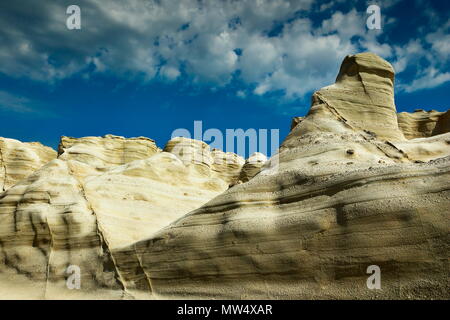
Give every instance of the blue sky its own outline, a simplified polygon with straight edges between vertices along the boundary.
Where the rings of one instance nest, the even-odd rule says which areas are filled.
[[[443,110],[449,109],[450,71],[450,2],[409,0],[363,1],[262,0],[234,1],[168,1],[29,1],[19,0],[0,3],[0,136],[27,141],[39,141],[56,149],[60,135],[76,136],[115,134],[125,136],[148,136],[162,148],[176,128],[193,129],[194,120],[203,120],[203,129],[218,128],[224,132],[228,128],[279,129],[281,140],[288,134],[291,117],[304,115],[308,111],[312,92],[334,82],[344,55],[367,51],[375,52],[391,62],[396,70],[396,103],[398,111],[412,111],[417,108]],[[81,9],[81,30],[68,30],[66,26],[66,7],[76,3]],[[382,30],[367,30],[367,6],[377,4],[381,8]]]

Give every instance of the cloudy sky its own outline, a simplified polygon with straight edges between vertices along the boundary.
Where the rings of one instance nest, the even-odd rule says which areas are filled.
[[[38,141],[56,148],[60,135],[77,136],[113,134],[128,136],[149,136],[162,147],[176,128],[193,129],[193,120],[203,120],[203,128],[280,129],[281,139],[287,134],[291,117],[305,114],[309,109],[311,92],[334,82],[342,60],[346,55],[366,51],[375,52],[391,62],[396,70],[396,102],[398,111],[411,111],[417,108],[443,110],[449,109],[450,71],[450,5],[449,1],[392,0],[380,1],[336,0],[324,1],[302,0],[181,0],[107,0],[33,1],[18,0],[0,2],[0,135],[27,141]],[[369,30],[366,25],[367,7],[372,4],[380,5],[382,21],[381,30]],[[68,5],[77,4],[81,10],[81,30],[69,30],[66,25]]]

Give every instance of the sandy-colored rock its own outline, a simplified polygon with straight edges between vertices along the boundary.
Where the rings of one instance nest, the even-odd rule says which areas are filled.
[[[124,153],[125,138],[109,137],[63,142],[60,156],[0,195],[0,297],[8,296],[13,282],[16,296],[38,298],[73,297],[65,287],[66,268],[70,265],[79,266],[82,272],[82,290],[77,291],[77,297],[134,298],[217,298],[392,299],[413,298],[448,299],[450,204],[450,133],[407,140],[399,128],[393,97],[394,72],[389,63],[374,54],[365,53],[345,58],[335,85],[323,88],[314,94],[310,111],[291,131],[276,154],[265,163],[258,153],[245,162],[236,155],[210,149],[204,142],[181,138],[170,139],[162,153],[146,144],[132,142],[129,150]],[[367,267],[377,265],[381,271],[381,291],[367,288]],[[245,175],[247,182],[228,187],[231,182]],[[252,158],[260,167],[250,166]],[[28,289],[19,292],[17,286]]]
[[[121,289],[111,255],[94,211],[87,200],[81,183],[72,172],[71,163],[57,159],[52,161],[27,178],[0,195],[0,277],[15,281],[18,285],[24,282],[22,298],[59,298],[53,294],[62,291],[69,291],[66,286],[67,269],[71,264],[80,267],[83,288],[86,293],[104,287],[116,290],[116,297],[122,297]],[[9,286],[4,287],[5,282],[0,281],[0,296],[4,298],[8,297]]]
[[[250,180],[259,173],[262,167],[266,162],[267,161],[267,157],[263,154],[258,152],[253,153],[248,159],[246,159],[245,163],[240,173],[239,180],[243,182],[247,182]]]
[[[175,155],[187,166],[192,167],[201,172],[206,173],[210,172],[214,160],[211,155],[210,148],[208,144],[202,141],[180,137],[175,137],[167,142],[163,150],[166,152],[169,152]]]
[[[407,141],[398,127],[393,97],[393,70],[387,62],[372,54],[362,54],[345,58],[336,85],[315,92],[311,111],[290,133],[275,156],[265,164],[259,174],[246,183],[236,185],[198,209],[181,218],[149,239],[115,251],[118,269],[122,272],[125,288],[132,288],[145,279],[152,287],[153,294],[164,297],[279,298],[348,298],[355,299],[378,298],[410,298],[449,299],[448,273],[450,182],[450,159],[442,144],[448,137],[444,135]],[[367,268],[373,264],[381,268],[382,290],[370,290],[367,286]],[[423,146],[432,146],[425,164],[413,158],[423,154]],[[138,274],[131,272],[139,266],[143,268]],[[135,253],[136,259],[126,259]]]
[[[450,110],[447,111],[441,115],[440,115],[435,127],[432,133],[432,135],[437,135],[450,132]]]
[[[149,237],[183,215],[199,207],[228,188],[229,173],[223,173],[224,179],[219,178],[222,173],[212,166],[200,169],[195,157],[181,159],[169,152],[157,152],[147,158],[145,153],[149,139],[140,139],[136,142],[108,136],[103,138],[96,137],[80,138],[71,146],[65,143],[65,151],[60,158],[51,162],[4,193],[0,195],[0,242],[1,246],[0,265],[0,280],[5,279],[0,285],[0,298],[9,290],[1,284],[16,282],[28,289],[23,292],[24,296],[17,292],[17,297],[56,298],[62,296],[67,288],[65,282],[66,270],[69,265],[78,266],[82,271],[84,296],[66,292],[67,298],[87,297],[100,289],[102,297],[116,298],[125,297],[121,277],[117,270],[115,258],[110,251]],[[183,140],[184,144],[178,150],[182,156],[188,153],[192,145],[203,146],[204,142]],[[150,286],[144,282],[136,287],[149,294]],[[116,145],[120,143],[128,146],[127,155]],[[130,160],[137,157],[146,157],[139,160]]]
[[[104,227],[105,233],[111,248],[121,247],[149,237],[156,232],[187,213],[201,206],[228,188],[228,183],[212,176],[209,172],[205,174],[186,165],[172,153],[162,152],[144,160],[137,160],[124,165],[116,167],[99,176],[86,179],[84,187],[86,195],[99,220]]]
[[[258,175],[246,184],[236,186],[167,228],[148,241],[143,241],[133,246],[155,293],[167,297],[186,295],[190,297],[255,298],[353,298],[448,298],[448,251],[450,158],[437,163],[397,165],[361,170],[319,178],[309,177],[292,170],[269,176]],[[370,290],[366,287],[367,269],[371,265],[379,265],[382,276],[382,291]]]
[[[211,150],[208,144],[202,141],[180,137],[175,137],[168,142],[164,148],[164,151],[172,153],[182,160],[184,164],[198,171],[208,175],[214,176],[230,184],[237,180],[245,160],[241,157],[231,152],[224,152],[221,150],[215,149]]]
[[[408,139],[421,138],[428,137],[432,136],[433,130],[435,129],[437,121],[439,120],[440,116],[445,113],[432,110],[427,112],[427,111],[421,109],[417,109],[414,113],[402,112],[397,114],[398,120],[398,124],[404,135]]]
[[[56,158],[56,151],[37,142],[21,142],[17,140],[0,137],[0,191],[4,191],[16,183],[25,178],[39,168],[51,160]]]
[[[224,152],[221,150],[213,149],[211,155],[213,159],[213,164],[212,169],[215,173],[216,176],[225,181],[229,184],[232,184],[238,180],[244,165],[245,161],[242,157],[238,155],[231,152]]]
[[[344,120],[346,125],[357,130],[366,130],[375,133],[379,139],[396,141],[404,139],[403,133],[398,129],[396,109],[394,102],[394,70],[390,63],[389,63],[373,53],[364,53],[345,57],[342,64],[335,84],[323,88],[315,93],[313,97],[313,105],[323,103],[327,104],[331,111]]]
[[[292,118],[290,130],[292,131],[304,118],[305,117],[296,117]]]
[[[153,140],[145,137],[129,138],[125,138],[120,136],[106,135],[103,137],[91,137],[75,138],[63,136],[62,135],[58,149],[58,158],[64,160],[76,160],[85,163],[94,168],[102,170],[108,167],[125,164],[135,160],[143,159],[147,158],[160,151]]]
[[[442,158],[446,157],[450,155],[450,133],[442,134],[425,138],[417,138],[412,140],[400,142],[394,142],[393,144],[398,148],[402,150],[408,157],[411,161],[416,162],[427,162],[435,159]]]

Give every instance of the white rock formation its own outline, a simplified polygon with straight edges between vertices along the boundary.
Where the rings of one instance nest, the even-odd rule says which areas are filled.
[[[4,191],[19,181],[25,178],[39,168],[51,160],[56,158],[56,151],[37,142],[25,143],[17,140],[0,137],[0,191]]]
[[[315,92],[311,111],[291,132],[277,154],[264,165],[261,172],[248,182],[229,189],[203,206],[178,220],[152,237],[128,247],[114,251],[126,290],[135,290],[142,281],[150,283],[153,294],[160,297],[283,298],[353,298],[415,298],[448,299],[448,242],[450,195],[450,165],[449,148],[442,144],[450,138],[450,133],[423,139],[406,140],[398,127],[393,95],[393,70],[389,63],[375,55],[367,53],[346,57],[336,84]],[[368,276],[366,272],[370,265],[380,266],[382,275],[382,291],[369,290],[366,285]],[[427,163],[420,163],[424,153],[428,153]],[[143,271],[135,274],[137,260]],[[136,254],[135,262],[125,258]],[[424,151],[429,146],[433,151]]]
[[[234,178],[239,175],[242,160],[236,165],[224,163],[214,167],[214,157],[210,154],[196,152],[210,147],[201,141],[175,139],[170,141],[165,149],[172,151],[176,147],[178,157],[172,153],[159,150],[151,139],[143,138],[126,138],[108,135],[104,137],[69,138],[65,137],[61,139],[59,159],[52,161],[0,195],[0,297],[7,295],[11,283],[23,284],[21,291],[16,293],[18,297],[37,298],[58,298],[62,295],[72,298],[77,297],[76,292],[67,292],[65,284],[67,266],[76,265],[82,270],[83,289],[88,296],[99,290],[107,289],[102,295],[111,298],[124,297],[123,284],[111,251],[149,237],[183,215],[199,207],[228,188],[230,176]],[[237,156],[225,155],[236,162]],[[197,161],[206,155],[205,162]]]
[[[240,156],[211,149],[204,142],[181,138],[170,139],[162,152],[151,139],[115,137],[62,138],[58,157],[29,176],[26,163],[20,165],[24,177],[0,195],[0,297],[29,298],[287,298],[323,299],[408,298],[449,299],[448,264],[450,217],[450,133],[446,133],[446,114],[440,115],[433,129],[419,130],[414,121],[398,120],[394,102],[394,72],[390,63],[373,54],[364,53],[345,58],[335,84],[315,92],[309,114],[296,122],[277,154],[266,162],[262,154],[254,154],[245,162]],[[68,290],[66,286],[67,268],[71,265],[79,266],[83,277],[81,290]],[[382,290],[368,290],[367,285],[367,268],[372,264],[381,268]],[[410,135],[426,132],[426,137],[409,139]],[[407,124],[401,130],[398,123]]]

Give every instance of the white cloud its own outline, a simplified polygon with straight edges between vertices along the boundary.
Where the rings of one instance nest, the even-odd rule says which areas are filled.
[[[409,92],[436,87],[450,81],[450,73],[445,71],[450,69],[450,37],[449,33],[450,25],[450,18],[438,31],[426,34],[420,39],[416,39],[410,40],[405,46],[395,46],[394,50],[396,54],[396,60],[393,65],[398,73],[408,70],[408,66],[415,71],[415,75],[412,81],[408,83],[402,82],[399,85],[399,89]],[[432,15],[434,21],[434,15]]]
[[[398,72],[405,71],[410,64],[421,59],[428,61],[428,65],[419,68],[416,82],[402,83],[403,90],[424,89],[427,76],[432,86],[447,81],[446,73],[432,73],[447,65],[450,52],[448,26],[428,35],[421,40],[411,40],[407,45],[401,46],[381,42],[380,37],[384,31],[375,32],[366,28],[367,12],[353,9],[347,12],[335,11],[315,27],[308,17],[299,18],[294,15],[299,10],[311,11],[313,0],[232,0],[216,1],[178,0],[142,1],[136,0],[122,1],[80,0],[82,19],[82,30],[70,31],[65,26],[65,9],[60,2],[31,2],[27,5],[12,2],[8,3],[8,13],[0,12],[0,35],[5,44],[0,52],[0,72],[13,77],[25,77],[40,81],[57,81],[79,73],[89,78],[89,73],[111,73],[126,77],[138,77],[144,81],[159,77],[164,80],[175,81],[185,72],[188,79],[211,87],[226,86],[235,76],[248,85],[247,92],[262,95],[272,91],[283,91],[288,99],[302,97],[309,92],[334,82],[341,61],[346,55],[364,51],[372,51],[390,60]],[[321,5],[319,10],[331,11],[340,0],[335,0]],[[398,0],[382,2],[382,11],[396,4]],[[267,33],[274,28],[276,22],[280,27],[273,37]],[[32,21],[23,21],[22,16],[34,17]],[[397,22],[393,17],[387,17],[392,24]],[[424,49],[428,44],[431,50]]]
[[[423,47],[420,41],[416,39],[409,41],[405,46],[394,46],[393,48],[394,54],[395,52],[396,59],[393,63],[394,69],[398,75],[406,69],[408,65],[415,64],[422,57],[426,55],[426,51]]]
[[[164,78],[172,81],[177,79],[180,75],[181,74],[179,70],[173,66],[165,65],[160,69],[160,75]]]
[[[419,78],[413,80],[411,84],[403,85],[401,88],[407,92],[411,92],[423,89],[427,89],[439,86],[448,81],[450,81],[450,72],[443,72],[445,73],[440,72],[434,68],[431,67],[424,71],[424,75]]]
[[[353,9],[345,14],[339,11],[335,12],[330,19],[324,20],[322,23],[322,32],[326,33],[337,32],[342,40],[347,41],[354,36],[363,36],[366,31],[366,17],[363,13],[359,13],[355,10],[357,9]]]
[[[437,31],[426,35],[426,41],[432,45],[432,49],[436,52],[439,58],[442,59],[448,60],[450,55],[450,33],[449,35],[450,27],[450,18],[444,26]]]

